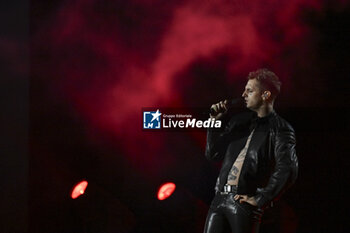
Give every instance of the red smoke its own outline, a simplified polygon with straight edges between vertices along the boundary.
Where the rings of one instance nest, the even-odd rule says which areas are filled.
[[[159,7],[159,11],[146,1],[110,2],[92,0],[77,0],[66,2],[54,16],[47,36],[47,27],[38,30],[34,37],[38,49],[48,51],[56,68],[52,70],[47,70],[45,75],[49,81],[63,93],[65,98],[87,122],[95,128],[111,132],[119,139],[118,144],[124,152],[134,158],[155,163],[151,158],[162,151],[160,147],[166,138],[155,134],[146,134],[141,131],[141,107],[174,106],[187,105],[182,101],[181,90],[174,88],[174,84],[177,83],[177,74],[186,72],[192,63],[201,58],[209,58],[215,54],[222,53],[230,57],[228,84],[234,82],[235,74],[245,72],[269,64],[284,82],[284,87],[288,87],[292,69],[290,65],[304,55],[310,46],[308,43],[309,31],[300,18],[300,11],[306,8],[314,10],[322,9],[317,1],[286,0],[262,1],[203,1],[191,0],[176,2],[161,3],[156,1],[151,2]],[[44,37],[49,39],[49,46],[44,48],[41,43]],[[140,158],[147,152],[148,159]],[[181,82],[178,87],[182,88]]]

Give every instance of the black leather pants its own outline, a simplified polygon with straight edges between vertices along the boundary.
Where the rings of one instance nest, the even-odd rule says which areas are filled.
[[[235,233],[258,233],[262,214],[263,212],[262,210],[245,202],[241,203],[234,200],[235,193],[221,194],[221,192],[217,193],[212,202],[208,213],[205,226],[204,233],[226,233],[230,232]]]

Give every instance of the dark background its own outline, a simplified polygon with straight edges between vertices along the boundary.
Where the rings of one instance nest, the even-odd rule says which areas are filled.
[[[298,181],[273,211],[267,211],[261,232],[346,232],[348,198],[347,194],[349,161],[348,156],[349,61],[350,5],[348,1],[303,1],[299,0],[251,1],[199,1],[193,0],[171,1],[149,0],[112,1],[98,0],[49,1],[33,0],[1,3],[2,32],[0,37],[2,82],[2,131],[0,232],[202,232],[219,166],[204,159],[205,132],[145,132],[141,130],[141,108],[146,107],[205,107],[225,98],[240,96],[249,72],[264,67],[273,70],[282,80],[282,93],[277,100],[275,110],[294,126],[297,134],[297,147],[300,169]],[[167,180],[176,183],[177,189],[169,199],[158,202],[156,195],[158,187]],[[70,198],[70,190],[81,179],[87,179],[89,184],[85,194],[74,200]]]

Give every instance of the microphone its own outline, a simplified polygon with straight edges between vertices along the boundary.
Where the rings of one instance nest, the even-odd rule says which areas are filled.
[[[228,111],[233,108],[236,107],[243,107],[241,106],[243,103],[243,99],[241,98],[236,98],[232,99],[229,99],[228,102],[227,111]],[[210,112],[209,110],[210,115],[215,116],[219,113],[215,111],[214,108],[210,108]]]

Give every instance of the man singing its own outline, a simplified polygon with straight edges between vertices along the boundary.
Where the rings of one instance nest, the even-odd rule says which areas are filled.
[[[221,132],[210,128],[207,135],[206,156],[208,160],[224,160],[215,187],[216,194],[210,206],[205,226],[204,233],[221,233],[225,232],[244,233],[259,232],[259,227],[262,214],[265,208],[271,206],[273,202],[278,200],[280,196],[295,180],[297,176],[298,164],[295,148],[295,135],[292,126],[275,112],[273,108],[274,101],[280,91],[280,81],[274,73],[266,69],[260,69],[254,72],[249,73],[248,80],[242,95],[245,101],[246,106],[250,111],[231,116],[227,114],[230,104],[225,100],[211,106],[212,112],[211,117],[224,122]]]

